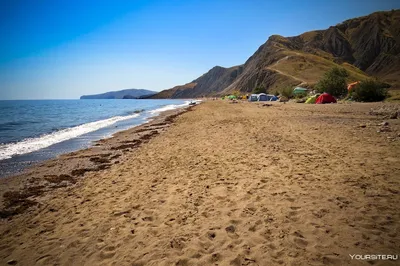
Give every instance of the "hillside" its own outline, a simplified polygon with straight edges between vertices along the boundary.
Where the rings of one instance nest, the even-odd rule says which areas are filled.
[[[243,66],[235,66],[230,68],[226,68],[218,66],[216,66],[200,77],[193,81],[184,85],[174,87],[168,90],[164,90],[151,98],[186,98],[208,96],[218,95],[220,93],[228,86],[241,74],[243,70]]]
[[[183,98],[220,95],[230,93],[236,90],[244,92],[251,92],[256,86],[263,86],[272,92],[286,86],[300,85],[305,86],[313,86],[326,71],[334,66],[340,66],[346,68],[350,73],[349,81],[361,80],[370,77],[376,77],[390,84],[394,87],[400,87],[400,9],[386,12],[378,12],[362,17],[347,20],[337,25],[324,30],[310,31],[294,37],[283,37],[279,35],[272,35],[243,65],[230,68],[215,67],[197,79],[187,84],[163,91],[153,97],[158,98]]]
[[[148,90],[140,89],[125,89],[127,90],[114,91],[93,95],[84,95],[79,98],[82,99],[115,99],[132,98],[138,98],[145,95],[152,95],[157,93],[158,92]]]

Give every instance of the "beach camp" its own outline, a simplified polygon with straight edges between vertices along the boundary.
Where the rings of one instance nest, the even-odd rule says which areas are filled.
[[[76,1],[4,0],[0,2],[2,44],[0,53],[0,266],[400,266],[400,0],[274,1],[189,0],[181,1]]]

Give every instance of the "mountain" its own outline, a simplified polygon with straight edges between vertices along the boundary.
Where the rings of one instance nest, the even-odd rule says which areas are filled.
[[[123,96],[122,99],[145,99],[149,98],[157,93],[152,92],[154,93],[141,95],[139,96],[135,96],[137,97],[128,94],[128,95]]]
[[[184,85],[174,87],[171,89],[162,91],[151,98],[187,98],[217,95],[228,86],[241,74],[243,70],[243,66],[236,66],[229,68],[225,68],[218,66],[216,66],[203,75],[197,79],[191,82]]]
[[[107,92],[105,93],[93,95],[84,95],[79,98],[82,99],[121,99],[125,97],[126,98],[138,98],[145,95],[153,95],[157,93],[153,91],[141,89],[126,89],[124,90]]]
[[[255,87],[262,86],[273,92],[287,86],[301,85],[307,87],[311,87],[320,79],[324,72],[335,66],[340,66],[346,68],[350,74],[349,81],[361,80],[370,77],[376,77],[390,84],[394,87],[400,87],[400,10],[391,10],[393,11],[378,12],[362,17],[347,20],[335,26],[332,26],[325,30],[310,31],[294,37],[285,37],[278,35],[273,35],[242,65],[229,68],[215,67],[197,79],[189,83],[162,91],[152,97],[157,98],[186,98],[227,94],[234,91],[251,92]]]

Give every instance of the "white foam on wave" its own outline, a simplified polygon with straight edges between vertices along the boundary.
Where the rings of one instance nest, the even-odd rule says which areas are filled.
[[[197,104],[201,102],[201,100],[197,100],[193,101],[185,101],[184,104],[177,105],[171,104],[173,105],[167,105],[163,107],[149,111],[149,113],[154,115],[162,112],[176,109],[181,108],[188,106],[191,102],[195,102]]]
[[[78,137],[84,134],[92,132],[111,125],[119,121],[125,120],[137,117],[140,115],[138,114],[134,114],[126,116],[118,116],[103,120],[88,123],[84,124],[74,127],[65,129],[48,134],[35,138],[29,138],[16,143],[0,144],[0,160],[8,159],[15,155],[19,155],[28,153],[42,149],[63,141]]]

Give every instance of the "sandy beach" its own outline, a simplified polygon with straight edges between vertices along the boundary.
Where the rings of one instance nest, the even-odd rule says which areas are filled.
[[[400,119],[391,119],[386,110],[400,108],[398,104],[371,103],[316,105],[274,103],[270,104],[241,102],[234,104],[220,100],[203,102],[186,112],[171,111],[142,126],[116,134],[113,138],[99,142],[92,148],[65,155],[32,168],[22,175],[0,180],[0,192],[3,196],[0,224],[0,265],[352,265],[398,265],[399,261],[352,259],[350,255],[386,254],[398,256],[400,249]]]

